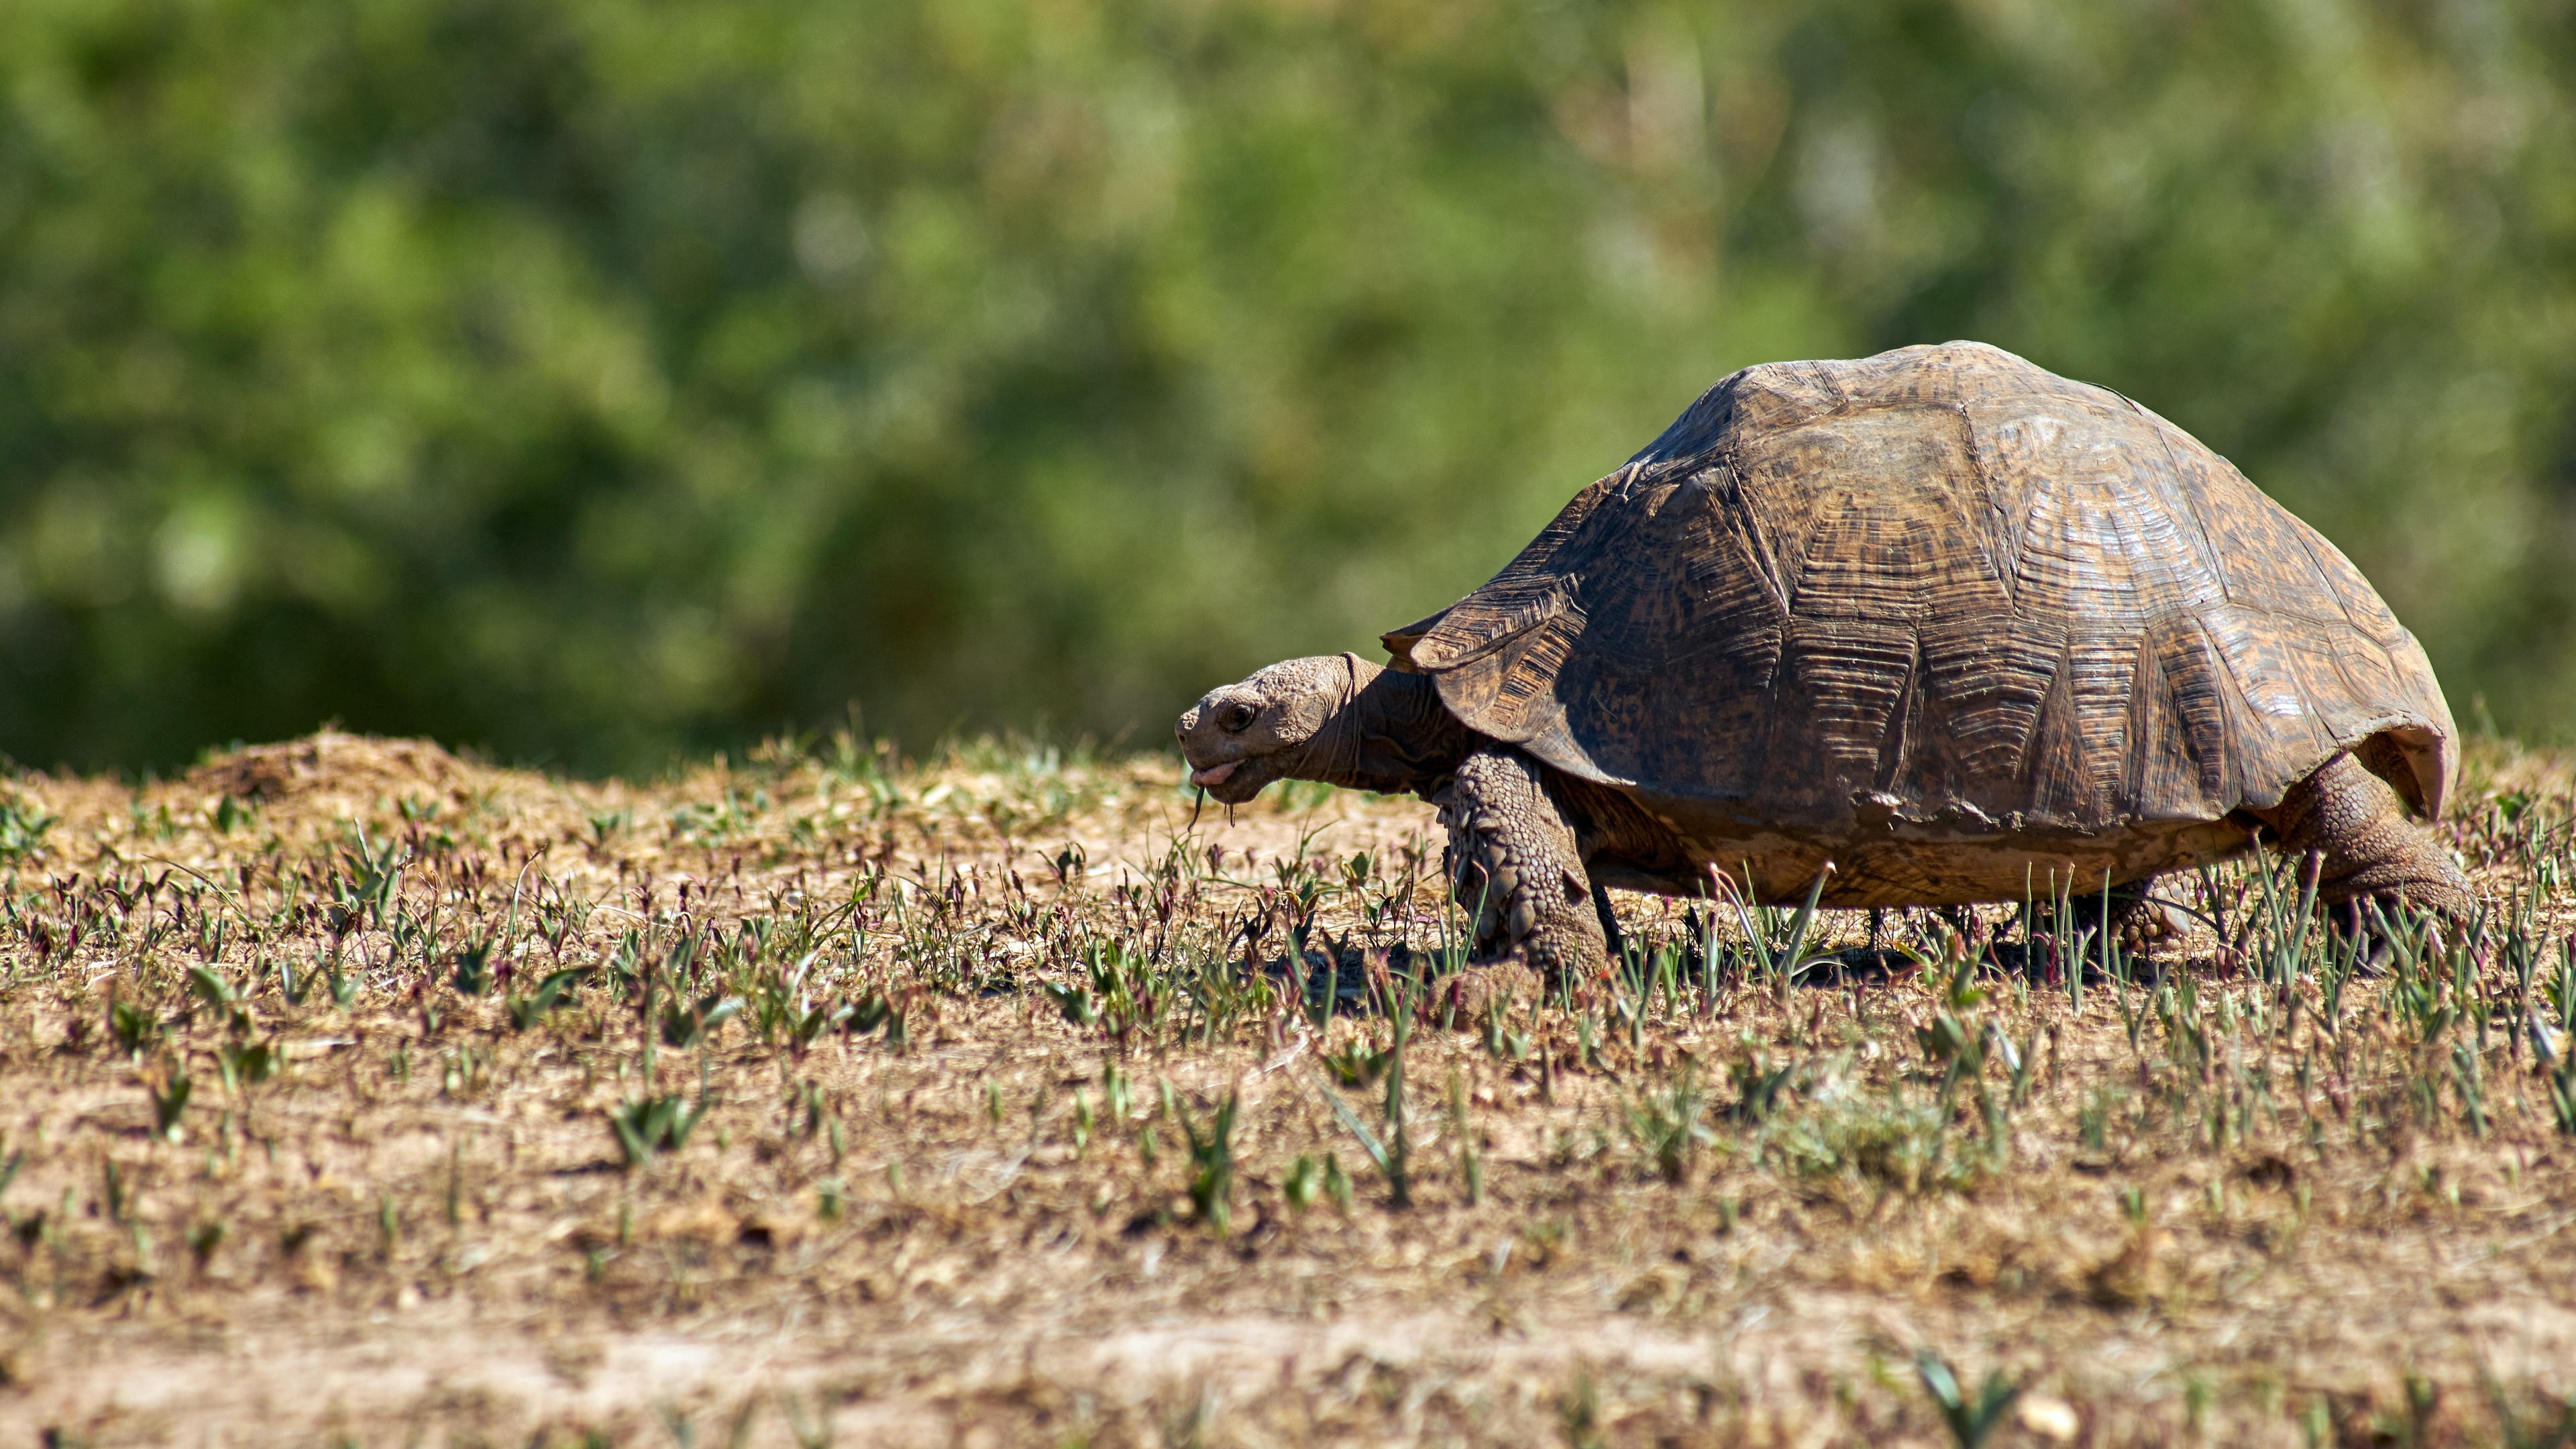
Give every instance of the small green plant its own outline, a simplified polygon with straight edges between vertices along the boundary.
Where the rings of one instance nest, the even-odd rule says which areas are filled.
[[[1145,955],[1123,942],[1092,940],[1082,949],[1083,979],[1072,984],[1039,981],[1040,989],[1052,999],[1065,1019],[1079,1026],[1099,1028],[1123,1043],[1139,1025],[1154,1018],[1168,986]]]
[[[846,1027],[855,1013],[855,1007],[847,1003],[814,1005],[800,997],[786,1003],[776,1018],[776,1024],[784,1028],[792,1050],[801,1055],[827,1032]],[[765,1041],[768,1028],[763,1027]]]
[[[1750,877],[1741,891],[1722,876],[1717,877],[1726,888],[1725,892],[1737,915],[1758,978],[1777,992],[1782,1003],[1787,1002],[1787,993],[1810,958],[1806,947],[1823,889],[1834,868],[1829,861],[1820,868],[1803,904],[1787,924],[1785,934],[1775,940],[1771,932],[1777,928],[1779,912],[1766,908],[1759,909],[1760,924],[1746,904],[1752,893]]]
[[[493,981],[492,958],[496,943],[488,939],[477,939],[466,942],[455,951],[452,966],[452,983],[459,994],[478,998],[489,991]]]
[[[1677,1078],[1662,1092],[1645,1092],[1627,1109],[1627,1130],[1666,1182],[1678,1185],[1686,1181],[1700,1147],[1715,1137],[1703,1121],[1707,1101],[1698,1085],[1695,1069],[1686,1064]]]
[[[2453,1043],[2451,1052],[2453,1080],[2464,1118],[2476,1138],[2484,1139],[2489,1131],[2480,1056],[2473,1044],[2464,1040]]]
[[[209,820],[218,834],[228,835],[252,816],[252,809],[243,799],[228,793],[220,797],[216,804],[209,812]]]
[[[2505,1449],[2568,1449],[2576,1444],[2576,1398],[2560,1398],[2534,1390],[2526,1403],[2520,1403],[2482,1362],[2480,1369],[2481,1383],[2498,1426],[2498,1442]]]
[[[182,1141],[185,1133],[180,1121],[192,1094],[193,1083],[185,1073],[174,1070],[160,1082],[147,1084],[147,1091],[153,1112],[155,1136],[173,1143]]]
[[[899,1050],[906,1046],[908,1010],[902,1000],[881,991],[870,991],[848,1005],[839,1016],[843,1030],[854,1037],[866,1037],[883,1027],[886,1044]]]
[[[1408,1124],[1404,1082],[1404,1057],[1413,1016],[1409,999],[1392,1012],[1394,1037],[1385,1055],[1384,1139],[1372,1131],[1329,1084],[1320,1087],[1329,1109],[1389,1185],[1391,1206],[1400,1209],[1410,1207]]]
[[[1509,1019],[1509,1002],[1498,992],[1488,1004],[1481,1034],[1483,1043],[1489,1055],[1499,1060],[1518,1062],[1528,1060],[1532,1045],[1531,1032],[1526,1028],[1514,1028]]]
[[[1134,1112],[1131,1080],[1113,1059],[1103,1063],[1102,1082],[1105,1110],[1110,1120],[1123,1126],[1132,1121]]]
[[[1099,1024],[1100,1014],[1089,990],[1080,985],[1065,985],[1041,980],[1040,988],[1058,1007],[1065,1020],[1078,1026],[1089,1027]]]
[[[1914,1354],[1919,1379],[1960,1449],[1980,1449],[1999,1427],[2021,1392],[1998,1368],[1990,1373],[1974,1401],[1965,1398],[1950,1366],[1934,1351],[1925,1347]]]
[[[2561,1049],[2556,1055],[2555,1061],[2544,1063],[2544,1079],[2555,1124],[2562,1134],[2576,1137],[2576,1055]]]
[[[352,1007],[357,997],[359,986],[358,980],[344,975],[336,955],[329,964],[328,987],[330,997],[335,1006],[345,1011]]]
[[[1989,1035],[1994,1047],[2004,1059],[2010,1076],[2008,1104],[2016,1110],[2029,1100],[2039,1059],[2039,1039],[2044,1028],[2036,1025],[2020,1044],[2015,1044],[1997,1028],[1989,1026]]]
[[[290,1006],[300,1007],[310,995],[314,982],[311,971],[298,973],[293,955],[278,957],[274,963],[280,985],[280,993]],[[264,959],[258,969],[265,970],[269,964]]]
[[[264,1084],[275,1076],[282,1062],[280,1054],[273,1044],[266,1042],[232,1042],[217,1048],[219,1071],[227,1093],[237,1094],[246,1088]]]
[[[190,1230],[187,1240],[195,1267],[200,1274],[205,1271],[214,1255],[229,1234],[227,1224],[219,1219],[208,1219],[197,1224]]]
[[[1077,1085],[1073,1092],[1073,1105],[1071,1125],[1071,1134],[1075,1153],[1078,1158],[1086,1151],[1095,1123],[1091,1106],[1082,1089]]]
[[[1980,1080],[1987,1052],[1987,1037],[1974,1016],[1964,1019],[1948,1010],[1935,1013],[1930,1023],[1916,1030],[1917,1044],[1931,1066],[1939,1069],[1937,1096],[1946,1106],[1960,1083]]]
[[[1484,1198],[1483,1165],[1479,1132],[1471,1116],[1462,1078],[1453,1071],[1448,1081],[1448,1109],[1450,1132],[1457,1145],[1457,1155],[1462,1185],[1470,1205],[1482,1204]]]
[[[567,1003],[569,992],[583,973],[577,969],[566,969],[551,973],[542,979],[534,990],[523,996],[508,996],[504,1002],[505,1012],[515,1031],[526,1032],[556,1008]]]
[[[208,1008],[216,1012],[228,1031],[236,1035],[246,1034],[251,1028],[251,1020],[243,1008],[241,996],[233,986],[203,964],[189,966],[188,977],[192,989]]]
[[[1233,1133],[1238,1107],[1238,1094],[1231,1091],[1211,1115],[1204,1136],[1183,1112],[1177,1114],[1188,1145],[1193,1170],[1189,1193],[1197,1217],[1221,1237],[1230,1232],[1235,1172]]]
[[[1324,1165],[1313,1157],[1301,1154],[1294,1159],[1283,1179],[1282,1188],[1284,1198],[1291,1209],[1301,1213],[1311,1208],[1323,1190]]]
[[[1354,1042],[1340,1051],[1322,1056],[1323,1064],[1340,1085],[1351,1088],[1364,1088],[1372,1086],[1382,1079],[1393,1058],[1392,1049],[1371,1051],[1366,1044]]]
[[[109,1003],[108,1022],[110,1033],[121,1051],[129,1057],[138,1057],[161,1040],[164,1029],[158,1018],[146,1009],[113,997]]]
[[[2085,1151],[2098,1153],[2107,1150],[2108,1127],[2112,1112],[2122,1099],[2119,1089],[2107,1083],[2097,1085],[2078,1111],[2078,1140]]]
[[[37,811],[20,799],[0,801],[0,860],[17,861],[41,854],[45,836],[58,821],[58,817]]]
[[[1680,951],[1676,948],[1668,947],[1647,954],[1631,949],[1622,961],[1614,962],[1610,977],[1612,1013],[1627,1024],[1631,1051],[1643,1052],[1651,1008],[1659,995],[1677,1004],[1679,1000]]]
[[[682,1093],[676,1093],[623,1102],[609,1113],[609,1122],[628,1169],[649,1165],[659,1154],[680,1151],[713,1103],[703,1085],[696,1105],[687,1104]]]
[[[338,894],[354,909],[381,925],[386,924],[409,862],[399,841],[389,839],[380,847],[371,842],[363,825],[351,824],[349,840],[341,846],[341,872],[334,884]]]
[[[660,1013],[660,1038],[663,1044],[681,1050],[695,1049],[707,1043],[724,1024],[742,1011],[744,1004],[741,999],[718,992],[702,996],[693,1004],[679,999],[667,1000]]]
[[[1779,1106],[1783,1094],[1790,1090],[1797,1075],[1796,1063],[1774,1063],[1747,1032],[1746,1054],[1729,1064],[1728,1073],[1739,1099],[1728,1111],[1738,1122],[1757,1123],[1770,1117]]]
[[[1885,1184],[1909,1194],[1928,1189],[1963,1190],[1974,1185],[1991,1164],[1974,1156],[1950,1153],[1947,1135],[1952,1108],[1871,1095],[1837,1094],[1812,1109],[1777,1119],[1764,1130],[1760,1140],[1762,1152],[1803,1177],[1850,1177]]]
[[[1559,1399],[1557,1405],[1561,1429],[1569,1449],[1599,1449],[1605,1442],[1602,1433],[1602,1418],[1598,1388],[1589,1372],[1578,1372],[1571,1386]]]

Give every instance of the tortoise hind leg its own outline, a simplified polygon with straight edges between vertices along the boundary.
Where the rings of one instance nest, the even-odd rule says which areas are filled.
[[[2319,856],[2318,899],[2340,918],[2358,917],[2369,900],[2392,906],[2399,900],[2464,924],[2476,910],[2475,889],[2430,833],[2408,820],[2393,790],[2346,752],[2337,754],[2285,793],[2279,807],[2260,813],[2287,857],[2301,862],[2312,852]]]
[[[2072,931],[2079,934],[2109,930],[2121,948],[2135,955],[2152,953],[2188,936],[2191,918],[2152,895],[2158,878],[2151,877],[2110,888],[2109,893],[2075,894],[2067,901]],[[2032,922],[2033,934],[2054,933],[2058,928],[2053,904],[2042,904]],[[2096,960],[2098,935],[2085,937],[2088,961]]]
[[[1480,961],[1517,958],[1549,978],[1595,975],[1607,962],[1607,939],[1578,846],[1576,831],[1542,767],[1518,751],[1490,747],[1470,754],[1437,799],[1450,836],[1449,864],[1455,897],[1474,918],[1474,957]]]

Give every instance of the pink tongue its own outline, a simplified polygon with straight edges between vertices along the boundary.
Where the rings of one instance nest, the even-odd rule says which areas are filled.
[[[1239,762],[1231,762],[1197,771],[1192,774],[1191,779],[1192,783],[1202,786],[1212,786],[1224,783],[1236,769]]]

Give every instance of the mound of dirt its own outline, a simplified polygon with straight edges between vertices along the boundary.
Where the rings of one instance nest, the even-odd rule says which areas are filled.
[[[410,791],[443,792],[466,781],[477,770],[429,740],[361,736],[326,730],[300,739],[251,747],[215,758],[188,774],[187,784],[200,792],[265,803],[327,793],[357,796],[397,795]]]

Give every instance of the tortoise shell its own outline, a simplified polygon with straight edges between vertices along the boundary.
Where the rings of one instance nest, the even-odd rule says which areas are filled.
[[[1618,789],[1671,831],[1693,866],[1747,875],[1766,898],[1802,896],[1825,860],[1837,865],[1824,899],[1842,905],[2017,899],[2057,877],[2079,890],[2138,878],[2244,848],[2243,809],[2265,809],[2337,751],[2350,750],[2421,813],[2439,814],[2456,779],[2456,728],[2424,652],[2348,559],[2205,446],[2138,404],[1981,344],[1952,342],[1861,359],[1756,366],[1721,380],[1627,465],[1581,492],[1494,580],[1439,614],[1383,637],[1397,668],[1429,674],[1457,719],[1576,778]]]

